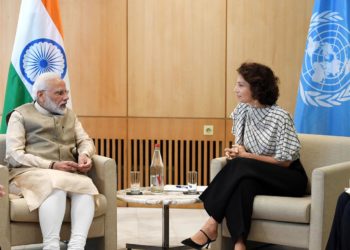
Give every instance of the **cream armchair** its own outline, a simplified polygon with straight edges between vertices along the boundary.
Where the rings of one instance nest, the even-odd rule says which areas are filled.
[[[299,137],[302,145],[301,154],[301,160],[309,178],[308,194],[302,198],[267,196],[256,196],[254,201],[251,230],[247,240],[304,248],[312,250],[321,250],[325,249],[333,217],[337,199],[340,193],[349,185],[350,169],[350,137],[342,137],[300,134]],[[232,249],[230,235],[226,226],[226,220],[219,227],[219,232],[217,241],[211,246],[215,249]],[[226,163],[226,158],[217,158],[212,160],[210,173],[211,179],[219,172]]]
[[[116,168],[115,161],[109,158],[95,155],[93,158],[93,168],[90,172],[90,176],[93,180],[100,193],[97,199],[95,213],[93,222],[89,231],[86,249],[103,250],[117,250],[116,197]],[[38,221],[38,214],[37,210],[30,213],[28,208],[23,198],[16,197],[12,195],[5,195],[7,196],[0,198],[0,248],[3,250],[10,250],[11,246],[32,244],[41,243],[42,239],[40,228]],[[8,169],[4,165],[6,135],[0,135],[0,165],[0,183],[5,186],[5,189],[8,194]],[[68,199],[66,212],[61,232],[61,240],[68,240],[70,235],[70,204]]]

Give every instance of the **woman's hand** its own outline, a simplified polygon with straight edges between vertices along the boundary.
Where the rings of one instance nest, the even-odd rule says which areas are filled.
[[[224,150],[226,158],[230,160],[235,158],[238,157],[248,158],[257,160],[261,161],[278,165],[282,167],[288,168],[292,162],[293,161],[278,161],[272,156],[259,155],[247,152],[244,146],[242,145],[234,144],[236,145],[232,145],[232,148],[225,148]]]
[[[236,145],[236,146],[238,149],[238,156],[243,157],[247,157],[248,159],[248,154],[251,154],[249,153],[248,153],[243,145]]]
[[[225,155],[228,159],[232,159],[236,157],[240,157],[253,159],[261,161],[278,165],[285,168],[289,167],[292,162],[293,161],[278,161],[272,156],[259,155],[247,152],[244,146],[242,145],[233,145],[232,148],[225,148]]]
[[[234,146],[233,144],[231,148],[226,148],[224,149],[225,155],[227,159],[232,159],[238,156],[239,156],[239,145],[235,144]]]
[[[245,147],[242,145],[235,144],[230,148],[226,148],[224,149],[225,155],[227,158],[228,159],[232,159],[236,157],[245,157],[246,154],[249,154],[246,151]]]

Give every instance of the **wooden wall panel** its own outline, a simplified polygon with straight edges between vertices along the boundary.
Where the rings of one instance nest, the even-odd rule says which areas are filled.
[[[69,67],[73,107],[87,131],[104,154],[115,159],[118,166],[118,188],[128,187],[128,171],[138,167],[145,172],[144,180],[146,185],[151,153],[140,158],[142,152],[152,152],[154,140],[161,140],[168,152],[164,157],[166,161],[173,163],[174,168],[167,168],[167,178],[174,183],[184,183],[186,170],[202,166],[198,171],[202,177],[199,183],[208,183],[209,161],[234,139],[231,133],[232,120],[226,119],[236,104],[233,88],[236,77],[235,69],[245,60],[257,61],[270,65],[281,79],[281,95],[279,104],[292,113],[294,109],[301,66],[313,3],[311,0],[110,0],[60,0],[64,34],[64,41]],[[2,109],[8,70],[17,24],[20,0],[0,0],[0,114]],[[214,136],[203,136],[203,127],[206,123],[214,125]]]
[[[2,114],[3,105],[8,73],[12,52],[15,36],[19,12],[20,0],[0,0],[0,114]]]
[[[77,114],[85,116],[126,116],[127,112],[127,91],[126,38],[126,0],[61,0],[61,14],[63,23],[65,47],[68,60],[73,106]]]
[[[79,119],[87,133],[93,138],[111,138],[126,139],[127,137],[127,119],[125,118],[118,118],[98,117],[79,117]]]
[[[126,0],[101,0],[97,1],[93,0],[60,0],[60,5],[64,36],[64,43],[67,56],[73,106],[76,113],[80,115],[99,116],[127,116],[127,67],[126,62],[127,43]],[[20,0],[0,0],[0,28],[1,32],[0,43],[0,108],[2,113],[3,99],[6,85],[8,70],[16,29],[20,4]]]
[[[216,118],[224,116],[225,102],[225,62],[226,28],[226,0],[171,0],[167,1],[161,0],[128,0],[128,102],[129,116],[144,117],[187,117],[200,118],[207,117]]]
[[[235,70],[243,60],[255,60],[271,65],[281,79],[281,93],[280,104],[293,113],[298,81],[313,1],[275,0],[230,0],[226,1],[194,0],[148,0],[99,0],[61,0],[61,10],[72,90],[74,110],[80,115],[89,116],[114,116],[195,117],[221,118],[229,114],[236,103],[233,93],[233,86],[236,76]],[[20,0],[0,0],[0,26],[2,35],[0,41],[0,105],[2,109],[8,69],[17,24]],[[129,114],[127,103],[127,84],[129,88]],[[227,66],[225,70],[225,54],[227,54]],[[225,77],[227,77],[226,91],[224,87]],[[226,20],[227,22],[227,48],[226,45]]]
[[[269,65],[280,78],[280,98],[278,103],[293,114],[295,105],[303,56],[306,42],[306,38],[309,25],[309,21],[312,13],[313,1],[307,0],[300,1],[288,0],[228,0],[227,43],[227,117],[237,103],[233,91],[233,87],[236,80],[236,70],[243,61],[257,61]]]
[[[163,139],[194,140],[225,140],[225,121],[222,119],[179,119],[175,118],[171,119],[162,118],[128,118],[128,138],[131,139],[137,138],[152,139],[156,139],[160,138]],[[211,136],[203,135],[204,129],[204,125],[214,125],[214,134]]]

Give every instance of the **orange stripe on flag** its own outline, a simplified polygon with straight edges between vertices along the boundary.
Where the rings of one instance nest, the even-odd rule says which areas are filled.
[[[51,17],[56,26],[62,37],[63,39],[63,32],[61,20],[60,15],[60,11],[59,4],[58,0],[42,0],[42,2],[45,7],[47,11]]]

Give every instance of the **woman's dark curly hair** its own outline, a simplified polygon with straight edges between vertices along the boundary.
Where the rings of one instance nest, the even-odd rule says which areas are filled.
[[[278,85],[279,81],[278,77],[274,75],[274,72],[268,67],[264,65],[257,63],[244,62],[236,71],[243,77],[245,81],[249,83],[252,94],[252,98],[258,100],[260,104],[265,105],[271,105],[275,104],[279,96],[279,90]]]

